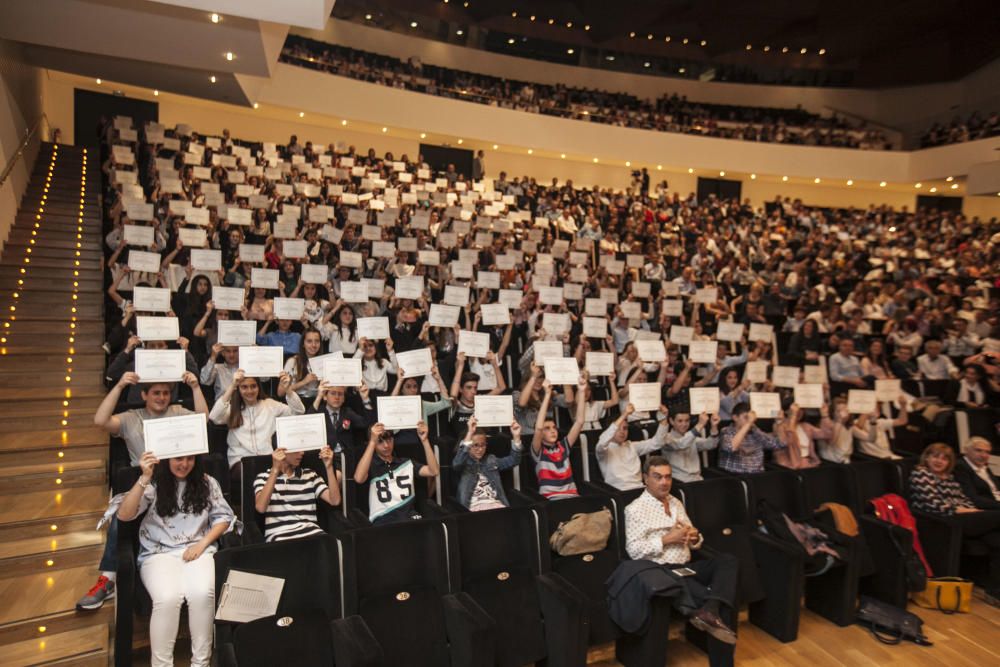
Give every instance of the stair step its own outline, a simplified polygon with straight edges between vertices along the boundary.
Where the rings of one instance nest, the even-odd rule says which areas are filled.
[[[45,244],[36,244],[33,248],[33,257],[64,259],[68,257],[73,257],[72,251],[67,253],[66,249],[53,248]],[[7,253],[23,258],[24,250],[28,245],[21,243],[9,242],[5,245],[4,252],[4,257],[7,258]],[[83,250],[80,257],[81,261],[88,260],[93,260],[100,264],[102,257],[101,251],[97,250]],[[88,238],[88,233],[84,232],[84,241],[92,242],[95,240]]]
[[[108,498],[108,488],[105,484],[74,487],[62,489],[48,489],[11,496],[0,504],[0,524],[9,522],[60,517],[91,511],[95,508],[106,506]]]
[[[114,620],[114,604],[109,604],[96,611],[83,614],[72,610],[28,618],[21,621],[0,626],[0,665],[73,665],[77,667],[102,665],[107,667],[107,650],[87,649],[90,642],[97,644],[109,642],[110,628]],[[63,650],[60,655],[57,638],[72,633],[73,638],[68,645],[77,649],[73,654]],[[27,654],[28,660],[18,661],[12,649],[23,650],[18,644],[31,642],[31,649]],[[94,662],[93,656],[103,655],[104,662]],[[87,636],[75,633],[88,633],[93,636],[88,642]],[[86,592],[86,587],[77,597]],[[46,642],[45,647],[41,645],[42,640]]]
[[[59,426],[63,417],[62,408],[54,404],[47,412],[30,416],[16,413],[6,414],[0,414],[0,428],[9,432],[20,431],[28,433],[50,430],[54,426]],[[97,406],[98,401],[94,401],[93,407],[77,409],[70,407],[68,421],[71,427],[70,432],[74,431],[77,425],[90,423]],[[4,453],[3,443],[0,439],[0,456]],[[53,444],[52,449],[57,447]]]
[[[94,531],[103,513],[102,511],[94,511],[77,515],[60,518],[56,520],[38,520],[12,523],[0,526],[0,538],[4,541],[51,537],[79,531]],[[56,529],[52,530],[53,525]]]
[[[101,451],[92,451],[98,448],[78,448],[90,452],[91,458],[81,458],[77,456],[58,458],[54,450],[40,452],[46,460],[33,463],[23,463],[24,451],[19,451],[13,454],[9,453],[0,453],[0,460],[11,462],[0,470],[0,479],[6,483],[12,480],[16,482],[18,478],[31,476],[49,479],[56,475],[69,474],[86,471],[98,471],[105,472],[107,467],[106,455],[108,448],[106,444]],[[64,451],[73,454],[76,448],[70,448]]]
[[[0,646],[0,663],[10,667],[27,667],[31,665],[40,665],[66,667],[82,667],[92,665],[107,665],[110,630],[106,622],[101,628],[87,627],[56,634],[47,631],[43,637],[7,645]]]
[[[104,467],[75,470],[67,469],[62,473],[42,472],[20,475],[15,478],[6,478],[0,489],[0,498],[4,498],[12,494],[17,494],[33,490],[49,488],[54,489],[63,489],[81,487],[97,484],[107,485],[107,472]]]
[[[20,621],[17,626],[23,626],[23,630],[36,630],[45,624],[47,634],[59,627],[56,621],[62,621],[62,614],[68,613],[82,621],[78,627],[95,624],[105,615],[109,623],[113,615],[113,605],[106,605],[99,611],[83,614],[75,614],[75,603],[97,581],[96,561],[79,567],[56,570],[43,569],[37,573],[17,579],[0,579],[0,598],[6,602],[0,608],[0,624],[9,624],[13,621]],[[7,628],[0,625],[0,637],[6,638]],[[18,627],[11,630],[22,630]]]
[[[98,547],[103,548],[104,534],[96,529],[96,521],[85,529],[71,532],[58,532],[51,535],[17,540],[10,540],[0,544],[0,562],[7,566],[11,560],[27,557],[37,560],[37,556],[43,556],[51,554],[61,555],[66,552],[73,550]],[[1,569],[0,576],[5,576]]]
[[[80,419],[71,417],[70,421],[73,427],[66,430],[49,428],[28,433],[9,432],[0,437],[0,451],[29,450],[56,448],[69,448],[80,445],[85,446],[108,445],[108,434],[100,427],[93,425],[92,420],[82,424]]]

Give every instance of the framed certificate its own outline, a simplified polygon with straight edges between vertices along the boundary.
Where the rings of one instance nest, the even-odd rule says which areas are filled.
[[[246,377],[255,377],[262,378],[278,377],[283,371],[284,356],[282,347],[276,346],[240,346],[239,351],[239,368],[243,370]]]
[[[378,421],[384,425],[387,430],[398,430],[415,428],[422,419],[422,398],[418,395],[413,396],[377,396],[377,409]]]
[[[634,343],[640,359],[645,362],[654,363],[662,362],[666,360],[666,350],[661,340],[642,340],[636,339]]]
[[[580,377],[580,370],[576,359],[572,357],[560,357],[556,358],[552,357],[544,359],[545,378],[553,385],[578,385]]]
[[[592,338],[597,338],[604,339],[608,334],[608,325],[607,320],[603,317],[596,317],[584,316],[583,321],[583,333],[585,337]]]
[[[794,402],[801,408],[822,408],[824,401],[823,386],[819,384],[797,384],[794,388]]]
[[[134,272],[158,273],[160,270],[161,260],[161,256],[157,253],[135,250],[129,250],[128,257],[128,266]]]
[[[300,277],[302,282],[312,284],[326,284],[328,277],[328,269],[326,265],[318,264],[302,264]]]
[[[279,417],[275,419],[276,425],[277,447],[284,449],[289,452],[320,449],[327,444],[326,415],[321,413],[293,416]]]
[[[856,414],[871,414],[877,410],[877,399],[875,391],[868,390],[850,389],[848,392],[848,399],[847,406],[849,413]]]
[[[713,364],[717,361],[718,341],[708,340],[710,341],[696,340],[692,340],[689,346],[688,357],[696,363]]]
[[[502,303],[494,304],[481,304],[482,323],[487,326],[503,326],[511,324],[510,310]]]
[[[460,354],[464,353],[466,357],[481,358],[485,358],[490,350],[490,337],[487,333],[464,330],[460,330],[458,337],[458,345],[457,352]]]
[[[407,299],[418,300],[423,296],[424,288],[424,276],[407,276],[405,277],[398,277],[395,282],[395,297],[402,299]]]
[[[537,340],[533,342],[533,353],[534,363],[542,367],[547,359],[560,358],[564,357],[563,345],[561,341]]]
[[[718,414],[720,407],[720,393],[718,387],[691,387],[689,390],[690,413],[692,416],[704,414]]]
[[[301,319],[304,312],[304,306],[305,300],[301,298],[274,297],[273,302],[273,312],[276,319],[297,320]]]
[[[279,289],[279,271],[276,269],[268,269],[257,267],[252,267],[251,272],[251,287],[255,288],[274,289]]]
[[[798,367],[784,366],[775,366],[772,372],[772,382],[776,387],[793,388],[799,384],[800,370]]]
[[[446,285],[444,290],[443,303],[449,305],[462,307],[470,304],[470,288],[466,286],[450,285]]]
[[[509,427],[514,423],[513,404],[513,397],[509,395],[475,395],[474,400],[474,415],[479,427]]]
[[[166,288],[147,287],[137,286],[133,290],[133,303],[136,310],[146,312],[167,312],[171,310],[170,290]]]
[[[585,354],[585,369],[589,372],[591,376],[609,376],[612,372],[614,368],[614,355],[609,352],[599,352],[587,351]]]
[[[136,332],[139,338],[144,341],[162,340],[171,341],[175,341],[180,337],[179,326],[179,320],[175,317],[165,317],[137,316],[136,321]]]
[[[761,360],[747,361],[744,378],[755,384],[763,383],[767,381],[768,373],[768,362]]]
[[[459,306],[454,306],[442,304],[431,304],[428,320],[430,325],[434,327],[445,327],[449,328],[457,325],[460,311]]]
[[[398,366],[407,378],[412,377],[416,377],[431,374],[433,367],[433,359],[429,348],[424,347],[404,352],[397,353],[396,356]]]
[[[632,383],[628,384],[628,400],[635,408],[636,412],[654,412],[658,410],[661,404],[661,383],[656,382],[650,383]]]
[[[143,420],[143,430],[145,451],[151,452],[161,461],[172,458],[204,454],[208,453],[207,422],[206,415],[199,413],[194,414]]]
[[[333,386],[350,387],[360,387],[363,381],[361,358],[336,358],[328,356],[323,361],[322,379]]]
[[[245,293],[244,288],[240,288],[217,286],[212,286],[212,298],[214,305],[217,310],[223,310],[240,311],[245,304]]]
[[[756,413],[757,417],[765,419],[776,418],[779,414],[781,410],[781,403],[780,394],[773,392],[749,392],[751,410]]]
[[[370,340],[380,340],[390,338],[390,329],[388,317],[367,317],[357,319],[357,332],[358,338],[366,338]]]
[[[134,363],[135,371],[139,376],[140,382],[176,382],[181,380],[186,369],[186,355],[184,350],[156,350],[136,349],[135,354],[135,359]]]
[[[719,322],[717,327],[716,338],[720,341],[732,341],[737,342],[741,340],[745,329],[745,325],[741,323],[729,322]]]
[[[225,346],[232,346],[236,347],[245,346],[252,346],[256,345],[257,328],[257,321],[225,320],[218,320],[218,342]]]
[[[195,270],[208,271],[217,271],[222,269],[221,250],[194,248],[190,250],[190,257],[192,266]]]
[[[896,379],[875,380],[875,392],[877,401],[890,402],[896,401],[902,393],[901,381]]]
[[[669,340],[673,343],[679,345],[690,345],[694,334],[694,328],[685,326],[675,325],[670,327]]]

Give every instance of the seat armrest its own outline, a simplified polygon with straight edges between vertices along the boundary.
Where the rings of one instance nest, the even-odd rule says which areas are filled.
[[[916,510],[912,511],[917,523],[917,530],[925,556],[935,576],[954,576],[959,574],[959,567],[961,550],[962,532],[958,524],[947,517]]]
[[[495,660],[496,623],[468,593],[443,595],[443,602],[446,627],[449,640],[452,664],[473,667],[492,667]]]
[[[586,664],[587,646],[589,635],[589,619],[586,614],[587,600],[583,593],[556,573],[544,573],[536,578],[541,610],[545,625],[545,637],[547,648],[547,666],[552,667],[567,667]]]
[[[334,620],[330,625],[336,667],[380,667],[384,660],[384,654],[380,645],[363,619],[357,614],[346,618]]]
[[[216,637],[215,653],[217,657],[219,667],[238,667],[237,659],[235,653],[235,649],[230,637],[230,641],[221,641]]]

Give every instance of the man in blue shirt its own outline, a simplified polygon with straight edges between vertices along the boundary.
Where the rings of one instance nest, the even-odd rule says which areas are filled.
[[[748,403],[739,403],[732,410],[733,423],[722,430],[719,445],[719,457],[718,464],[721,469],[738,474],[756,474],[764,471],[764,451],[784,448],[785,444],[775,436],[765,433],[755,426],[756,414],[750,410]]]
[[[278,346],[282,347],[285,357],[291,356],[297,354],[299,350],[301,341],[301,334],[291,331],[293,320],[285,319],[277,319],[277,330],[269,333],[268,330],[275,320],[272,315],[264,323],[258,332],[257,339],[257,345]]]

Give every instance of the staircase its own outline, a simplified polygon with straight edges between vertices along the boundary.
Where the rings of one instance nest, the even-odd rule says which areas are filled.
[[[95,582],[104,533],[93,530],[108,500],[107,472],[108,436],[92,424],[92,415],[106,392],[101,383],[104,368],[102,307],[103,299],[99,158],[76,147],[43,144],[8,240],[0,257],[0,601],[0,664],[9,667],[32,665],[108,665],[113,603],[94,613],[76,613],[74,603]]]

